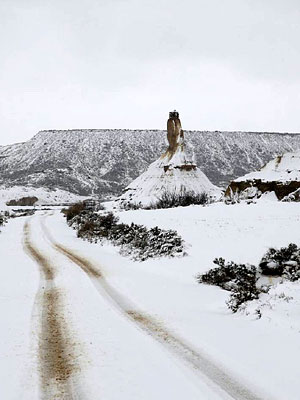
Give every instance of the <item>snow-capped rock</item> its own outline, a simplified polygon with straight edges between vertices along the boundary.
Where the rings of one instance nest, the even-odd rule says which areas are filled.
[[[292,201],[299,201],[300,177],[300,151],[289,152],[275,158],[269,162],[259,170],[240,177],[231,182],[226,191],[225,196],[233,199],[248,199],[259,198],[266,193],[274,193],[279,200]]]
[[[200,195],[204,193],[213,198],[221,198],[221,190],[211,183],[205,174],[197,167],[192,156],[186,151],[186,147],[183,130],[181,128],[181,123],[177,112],[171,113],[167,125],[167,136],[169,144],[167,151],[157,160],[151,164],[146,171],[126,187],[123,194],[117,201],[121,204],[127,205],[131,204],[139,206],[148,206],[156,203],[164,194],[179,195],[186,193],[192,193],[195,195]]]

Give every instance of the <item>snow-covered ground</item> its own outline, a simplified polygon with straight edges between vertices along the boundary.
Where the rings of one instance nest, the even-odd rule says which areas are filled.
[[[39,205],[71,203],[84,200],[88,197],[80,196],[60,189],[52,190],[45,188],[38,188],[27,186],[16,186],[10,187],[0,186],[0,209],[3,210],[5,206],[5,203],[11,200],[17,200],[24,197],[34,196],[38,198],[36,205]]]
[[[24,225],[27,220],[31,242],[50,263],[55,273],[49,288],[55,287],[61,294],[60,312],[63,317],[73,344],[71,355],[75,360],[73,380],[79,398],[102,399],[238,399],[299,400],[298,360],[300,356],[298,307],[300,303],[299,283],[287,283],[275,288],[276,296],[266,295],[249,307],[249,313],[231,314],[225,304],[228,293],[216,287],[197,284],[193,276],[210,268],[215,257],[223,257],[229,261],[257,263],[270,246],[282,246],[299,241],[300,208],[298,204],[263,201],[257,204],[195,206],[168,210],[143,210],[119,212],[122,222],[134,222],[178,231],[186,242],[188,257],[150,260],[139,263],[120,256],[117,249],[108,244],[103,246],[82,241],[67,225],[60,212],[37,213],[34,217],[11,220],[2,230],[0,237],[1,267],[0,272],[1,323],[6,328],[1,330],[0,350],[1,396],[5,399],[39,399],[41,372],[47,365],[39,355],[40,321],[43,308],[40,299],[47,284],[40,275],[36,262],[23,252],[22,242]],[[51,239],[82,257],[101,273],[111,291],[107,292],[99,277],[99,284],[86,273],[51,246]],[[125,299],[132,310],[170,334],[166,339],[166,345],[159,343],[151,333],[147,333],[126,316],[125,309],[118,306]],[[184,354],[180,357],[180,351],[172,353],[168,344],[174,337],[194,351],[195,357],[206,361],[207,368],[191,368]],[[220,388],[228,388],[228,382],[221,382],[224,377],[232,380],[231,397]],[[238,394],[236,382],[256,395]],[[261,306],[262,318],[258,319],[254,311]],[[218,378],[216,371],[222,371]]]

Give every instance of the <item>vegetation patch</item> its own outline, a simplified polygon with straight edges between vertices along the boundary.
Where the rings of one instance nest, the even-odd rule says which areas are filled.
[[[226,305],[234,312],[237,312],[242,304],[249,300],[258,299],[259,291],[256,285],[257,279],[256,269],[253,265],[247,264],[239,264],[232,262],[226,263],[223,258],[219,258],[212,261],[218,266],[205,273],[196,276],[198,283],[204,283],[218,286],[226,290],[232,291],[230,297]]]
[[[7,211],[3,211],[5,212],[0,212],[0,226],[3,226],[7,221],[10,216],[9,212]]]
[[[76,229],[78,237],[80,237],[91,242],[102,242],[106,240],[116,246],[120,247],[120,254],[129,256],[136,260],[144,261],[150,258],[166,256],[183,255],[184,245],[182,238],[178,235],[176,231],[168,230],[163,230],[157,227],[149,229],[142,225],[134,224],[126,224],[120,223],[118,218],[112,213],[101,214],[91,211],[83,209],[80,213],[76,214],[72,219],[68,219],[69,225]]]
[[[287,247],[283,247],[279,249],[270,248],[266,254],[263,257],[259,265],[260,272],[264,275],[282,276],[283,278],[292,281],[297,281],[300,277],[300,248],[296,244],[291,243]]]
[[[258,268],[249,264],[240,264],[232,262],[227,262],[222,258],[216,258],[213,262],[217,267],[211,269],[205,273],[196,275],[196,280],[200,283],[215,285],[231,292],[227,305],[233,312],[237,312],[244,303],[258,298],[261,292],[268,292],[271,286],[265,286],[257,287],[257,281],[262,276],[279,276],[284,280],[293,282],[300,279],[300,248],[296,245],[292,243],[287,246],[279,249],[270,248],[260,261]]]
[[[210,199],[206,192],[196,193],[192,191],[187,191],[183,190],[180,192],[169,192],[165,191],[158,199],[147,206],[144,206],[140,203],[134,203],[129,201],[121,203],[121,208],[127,210],[131,210],[144,209],[148,210],[153,209],[162,209],[180,207],[184,207],[192,205],[204,205],[209,204]]]
[[[155,204],[154,204],[149,208],[163,209],[165,208],[184,207],[192,205],[204,205],[209,203],[209,198],[206,192],[200,193],[196,193],[192,191],[183,191],[179,193],[172,192],[174,193],[164,192]]]
[[[34,196],[26,196],[28,197],[23,197],[17,200],[15,199],[11,200],[6,203],[7,206],[34,206],[34,205],[38,200],[38,198]]]

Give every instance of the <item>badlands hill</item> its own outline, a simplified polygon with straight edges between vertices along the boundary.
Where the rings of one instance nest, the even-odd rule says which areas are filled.
[[[56,188],[87,196],[94,192],[100,194],[103,198],[112,195],[119,195],[126,186],[148,168],[149,164],[156,160],[166,148],[166,131],[152,130],[73,130],[63,131],[54,130],[40,132],[27,142],[6,146],[0,146],[0,184],[7,187],[18,186],[25,186],[43,187],[51,189]],[[231,180],[257,169],[278,155],[300,149],[300,134],[259,133],[243,132],[219,132],[185,131],[185,136],[190,147],[190,151],[194,152],[195,162],[212,183],[221,187],[226,187]]]
[[[245,199],[260,198],[265,193],[274,193],[279,200],[295,200],[299,201],[300,191],[300,151],[289,152],[275,158],[269,162],[259,170],[238,178],[231,182],[226,191],[226,196],[232,199]]]

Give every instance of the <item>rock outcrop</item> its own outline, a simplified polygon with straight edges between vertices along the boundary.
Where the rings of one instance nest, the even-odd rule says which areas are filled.
[[[167,124],[167,137],[169,145],[165,153],[157,160],[150,165],[147,170],[126,187],[121,197],[117,200],[120,204],[127,205],[148,206],[155,203],[165,194],[175,194],[192,193],[196,195],[205,193],[211,198],[221,198],[221,189],[212,184],[203,172],[199,169],[194,161],[193,157],[187,150],[183,132],[178,112],[175,111],[171,112]]]
[[[232,181],[226,190],[225,195],[226,198],[234,201],[237,200],[246,200],[259,198],[266,193],[274,193],[278,200],[291,201],[299,201],[300,177],[300,151],[282,154],[282,156],[278,156],[269,162],[259,170],[245,175]]]

